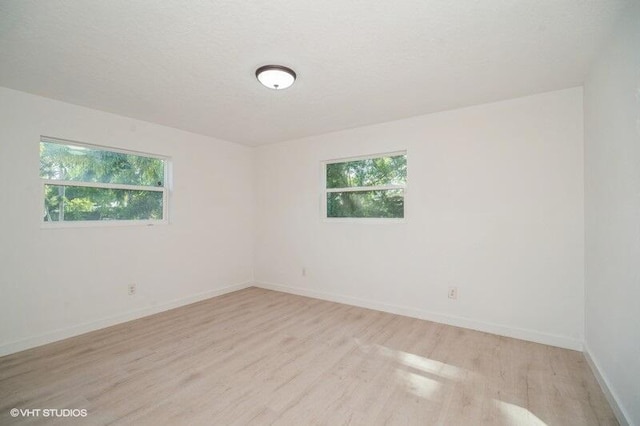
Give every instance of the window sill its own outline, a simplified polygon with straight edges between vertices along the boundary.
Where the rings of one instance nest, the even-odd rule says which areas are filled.
[[[362,224],[390,225],[393,224],[403,224],[407,222],[407,218],[328,218],[326,217],[321,219],[322,222],[327,223],[339,223]]]
[[[134,226],[143,227],[164,226],[169,225],[168,220],[145,221],[135,220],[105,220],[101,221],[91,221],[57,222],[41,222],[41,229],[46,230],[77,228],[99,228],[122,227],[129,227]]]

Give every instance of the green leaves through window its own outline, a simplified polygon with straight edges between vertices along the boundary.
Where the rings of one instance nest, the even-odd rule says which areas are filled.
[[[359,159],[339,161],[333,161],[325,163],[325,208],[327,218],[404,218],[404,203],[407,175],[407,164],[406,153],[393,153]]]
[[[156,222],[166,220],[168,191],[166,183],[167,171],[167,159],[149,155],[105,149],[46,137],[42,137],[40,143],[40,176],[43,180],[44,192],[44,203],[43,222],[113,221],[135,221]]]

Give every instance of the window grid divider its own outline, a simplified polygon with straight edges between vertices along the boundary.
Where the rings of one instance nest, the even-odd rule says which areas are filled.
[[[405,185],[377,185],[375,186],[368,186],[352,187],[330,188],[326,188],[326,193],[345,192],[358,192],[369,191],[384,190],[388,190],[405,189]]]
[[[66,186],[85,187],[107,189],[131,190],[138,191],[145,191],[164,192],[167,188],[163,186],[143,186],[137,185],[119,184],[95,182],[73,181],[50,179],[42,179],[44,185],[61,186]]]

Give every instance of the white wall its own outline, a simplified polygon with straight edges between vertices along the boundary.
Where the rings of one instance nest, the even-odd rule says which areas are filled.
[[[176,306],[243,286],[252,281],[252,268],[260,285],[377,308],[566,347],[580,348],[583,337],[583,220],[582,91],[577,88],[351,130],[252,149],[198,135],[0,88],[0,177],[6,183],[0,194],[0,353],[7,353]],[[41,134],[74,140],[172,156],[174,171],[171,226],[52,229],[41,229],[41,184],[38,174],[38,142]],[[408,149],[409,177],[406,224],[327,223],[320,220],[320,162],[324,159]],[[453,302],[445,297],[449,285],[459,286],[459,300]],[[128,283],[138,283],[138,295],[127,296]]]
[[[255,279],[261,286],[371,307],[571,348],[581,349],[584,315],[583,127],[582,88],[576,88],[328,134],[258,148],[256,152],[256,220]],[[320,220],[320,164],[322,160],[407,149],[408,153],[408,186],[406,204],[406,224],[327,223]],[[459,299],[453,302],[446,297],[449,285],[459,286]],[[307,267],[307,277],[302,277],[301,268]]]
[[[215,295],[250,283],[252,279],[253,223],[252,153],[249,148],[161,126],[0,88],[0,203],[0,355]],[[170,156],[173,162],[174,190],[171,199],[171,224],[167,226],[98,227],[50,230],[40,227],[42,207],[38,149],[40,135],[44,135]],[[136,296],[127,296],[127,284],[137,282]]]
[[[585,163],[586,285],[586,325],[585,348],[617,402],[619,413],[623,412],[630,423],[640,425],[640,4],[636,4],[626,14],[624,20],[620,22],[612,39],[605,47],[593,67],[585,85]]]

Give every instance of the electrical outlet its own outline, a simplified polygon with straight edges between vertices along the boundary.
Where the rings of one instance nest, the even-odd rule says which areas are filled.
[[[456,287],[449,287],[448,294],[448,298],[453,299],[457,299],[458,295],[458,288]]]
[[[306,267],[303,267],[302,270],[302,276],[305,277],[306,277],[307,273],[307,271]]]
[[[131,295],[135,295],[137,290],[136,285],[135,283],[132,283],[128,285],[128,294]]]

